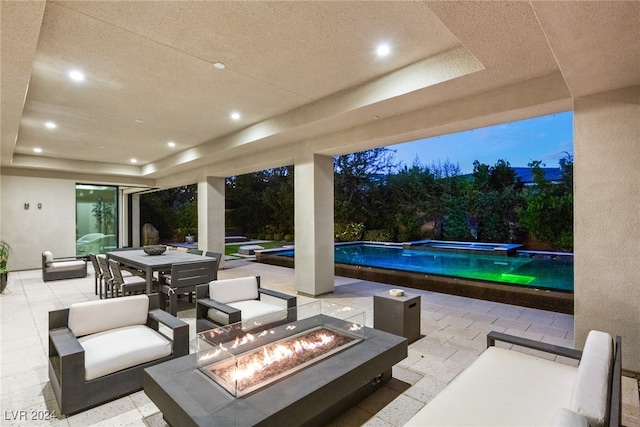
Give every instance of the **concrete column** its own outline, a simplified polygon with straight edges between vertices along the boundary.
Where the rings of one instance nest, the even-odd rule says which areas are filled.
[[[128,227],[131,227],[132,242],[127,242],[128,246],[135,247],[140,247],[141,243],[141,237],[140,214],[140,194],[133,194],[131,198],[131,222]]]
[[[574,99],[574,231],[575,253],[575,338],[577,348],[582,348],[588,332],[593,329],[602,330],[622,337],[622,368],[640,374],[640,288],[638,280],[640,251],[640,87],[632,87]]]
[[[307,153],[296,158],[294,167],[295,205],[295,278],[296,290],[301,294],[313,296],[332,292],[334,288],[334,197],[333,158],[315,154]]]
[[[198,181],[198,243],[199,249],[206,251],[218,252],[223,254],[220,265],[220,269],[224,266],[225,232],[225,179],[216,177],[207,177]]]

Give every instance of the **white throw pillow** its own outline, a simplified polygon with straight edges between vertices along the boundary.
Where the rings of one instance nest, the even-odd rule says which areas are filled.
[[[255,276],[246,277],[211,281],[209,284],[209,298],[222,303],[227,304],[232,302],[257,299],[259,295],[257,282],[257,278]]]
[[[554,414],[551,425],[554,427],[589,427],[587,420],[581,415],[568,409],[564,408],[559,408]]]
[[[149,297],[145,294],[111,299],[93,301],[71,304],[69,311],[68,327],[76,337],[128,326],[137,325],[145,325],[147,320],[149,307]]]
[[[597,331],[591,331],[587,338],[578,369],[578,373],[573,387],[569,409],[585,417],[591,427],[603,426],[608,414],[609,392],[609,384],[613,361],[613,339],[608,333]]]
[[[50,267],[53,262],[53,255],[51,251],[45,251],[44,253],[43,251],[43,256],[45,256],[45,265],[46,267]]]

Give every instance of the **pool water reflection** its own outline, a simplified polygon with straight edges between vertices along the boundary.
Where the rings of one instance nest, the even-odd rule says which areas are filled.
[[[525,287],[569,292],[573,292],[573,256],[546,255],[538,253],[532,255],[524,251],[517,256],[503,257],[470,253],[427,251],[404,248],[400,245],[394,245],[363,243],[351,243],[347,244],[337,244],[335,248],[335,264],[343,264],[372,267],[478,280],[514,285]],[[277,255],[293,257],[294,249],[277,251]]]

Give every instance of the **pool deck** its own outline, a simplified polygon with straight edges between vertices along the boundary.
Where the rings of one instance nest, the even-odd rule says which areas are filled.
[[[486,346],[486,332],[495,330],[563,346],[573,347],[573,316],[565,314],[426,291],[404,288],[407,293],[421,296],[421,338],[409,346],[409,356],[393,367],[393,378],[388,384],[341,415],[328,425],[332,427],[371,426],[401,426],[446,386],[452,379],[473,362]],[[68,307],[71,303],[97,299],[93,291],[93,272],[91,268],[88,278],[43,282],[40,269],[11,273],[9,285],[0,299],[1,318],[0,341],[2,347],[0,373],[3,426],[34,426],[39,425],[74,426],[166,426],[158,409],[142,391],[72,416],[46,422],[11,420],[11,412],[57,411],[52,391],[48,382],[47,361],[47,311]],[[227,278],[260,275],[262,287],[295,295],[294,270],[245,260],[227,261],[218,277]],[[336,276],[334,293],[320,297],[365,310],[367,327],[373,325],[373,295],[388,290],[390,285]],[[640,427],[640,406],[637,380],[623,377],[623,423],[627,426]],[[191,350],[195,351],[195,310],[184,300],[179,307],[178,316],[190,324]],[[314,299],[298,296],[300,305]]]

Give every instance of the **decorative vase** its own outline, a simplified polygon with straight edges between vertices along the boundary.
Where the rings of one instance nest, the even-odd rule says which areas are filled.
[[[8,272],[3,272],[5,273],[0,273],[0,294],[3,293],[8,283]]]

